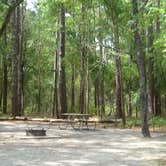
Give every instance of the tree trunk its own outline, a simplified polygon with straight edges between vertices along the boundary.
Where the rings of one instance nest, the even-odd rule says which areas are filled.
[[[100,116],[99,115],[99,82],[98,75],[94,82],[94,103],[96,111],[96,115]]]
[[[103,51],[103,47],[104,46],[100,45],[100,61],[101,65],[100,78],[100,101],[99,99],[100,103],[99,102],[100,106],[100,118],[102,119],[105,113],[105,102],[104,95],[105,97],[104,88],[104,64]],[[100,40],[100,43],[102,43],[102,40]]]
[[[129,109],[128,107],[129,111],[129,117],[132,117],[132,100],[131,91],[129,91],[129,97],[128,95],[129,99]]]
[[[11,18],[12,22],[12,56],[13,54],[12,59],[12,116],[18,116],[21,114],[18,111],[18,67],[19,51],[19,47],[20,49],[19,45],[20,41],[19,43],[19,7],[17,7],[13,13],[12,16],[12,20]]]
[[[154,110],[155,116],[161,116],[161,107],[160,94],[158,90],[158,87],[155,87],[155,90],[154,99],[155,97],[154,101],[155,99],[154,103],[155,107],[154,105]],[[156,20],[155,26],[156,28],[156,34],[158,35],[160,31],[160,20],[159,15]],[[159,9],[160,5],[160,0],[156,0],[156,5]]]
[[[88,70],[87,81],[87,107],[86,111],[87,109],[87,114],[89,114],[90,108],[90,79],[89,72]]]
[[[24,13],[24,5],[22,5],[20,9],[21,13],[20,11],[20,27],[19,40],[20,38],[19,42],[20,40],[19,47],[20,47],[19,50],[18,68],[18,110],[21,116],[22,114],[23,116],[24,111],[23,110],[23,57],[24,51],[23,44],[24,40],[23,42],[24,38],[24,16],[25,18]]]
[[[159,33],[160,31],[160,20],[159,16],[157,16],[156,23],[155,27],[156,25],[156,33]],[[160,7],[160,0],[156,0],[156,5],[159,9]]]
[[[145,55],[143,53],[142,47],[143,47],[140,35],[138,29],[138,22],[136,19],[134,22],[134,36],[136,51],[137,59],[137,63],[139,74],[140,93],[140,105],[141,113],[142,127],[142,133],[144,137],[150,137],[150,135],[148,123],[147,112],[148,114],[147,108],[147,104],[146,87],[146,78],[145,61]],[[137,18],[138,16],[138,7],[137,0],[132,0],[133,14],[133,16]]]
[[[59,118],[58,103],[58,91],[57,87],[58,83],[58,51],[56,51],[55,59],[54,66],[54,77],[53,92],[53,96],[52,111],[52,116],[54,119],[55,115],[58,119]],[[58,47],[58,44],[57,45]]]
[[[6,15],[1,27],[0,28],[0,37],[1,37],[6,29],[8,22],[9,24],[10,18],[11,18],[13,13],[16,9],[17,5],[18,7],[20,3],[24,1],[22,0],[11,0],[12,4],[13,5],[9,5],[11,6],[9,7]]]
[[[85,31],[83,28],[84,28],[83,26],[84,24],[83,23],[81,29],[82,27],[81,45],[81,61],[80,76],[80,90],[79,103],[79,107],[80,113],[84,113],[85,111],[85,59],[86,55],[85,50],[86,52],[85,47],[85,34],[84,30]],[[85,5],[83,1],[82,3],[82,24],[83,22],[84,23]]]
[[[132,117],[133,110],[131,109],[133,109],[132,106],[132,77],[133,77],[130,72],[130,76],[129,79],[130,77],[129,81],[128,94],[129,109],[128,107],[129,111],[128,109],[129,113],[128,116],[131,117]],[[134,46],[130,45],[130,50],[129,65],[131,72],[132,70],[132,65],[133,61],[132,63],[133,59],[133,47]],[[130,40],[130,42],[133,42],[133,40]]]
[[[85,55],[84,48],[82,48],[83,50],[81,52],[81,69],[80,78],[81,76],[80,85],[80,90],[79,105],[80,113],[84,113],[85,99],[85,74],[84,76],[85,72],[85,62],[84,57]]]
[[[60,102],[61,110],[61,114],[67,112],[67,104],[66,83],[65,66],[64,60],[65,54],[65,8],[63,4],[62,3],[60,14],[61,21],[60,34],[60,59],[61,57],[60,66],[61,64],[60,69],[60,81],[59,85],[60,91]]]
[[[72,73],[71,86],[71,112],[73,112],[75,108],[75,66],[76,65],[72,64]]]
[[[116,104],[117,116],[118,118],[122,118],[124,126],[125,124],[125,116],[123,110],[123,101],[122,86],[122,79],[121,64],[121,60],[119,54],[119,34],[117,25],[114,25],[114,36],[115,34],[114,39],[115,37],[114,42],[114,44],[116,53],[115,58],[116,76]]]
[[[155,116],[161,116],[161,101],[160,96],[157,92],[156,90],[155,95],[155,105],[154,103]]]
[[[8,82],[8,74],[7,59],[5,54],[3,57],[3,113],[6,114],[7,112],[7,96]],[[7,40],[6,29],[4,32],[4,43],[6,47],[7,45]]]
[[[38,80],[38,94],[37,101],[38,109],[38,113],[42,112],[41,111],[41,76],[39,75],[41,75],[40,71],[40,67],[39,66]]]
[[[89,111],[89,98],[90,100],[89,95],[90,88],[89,81],[89,63],[88,65],[89,61],[87,56],[87,60],[85,61],[87,61],[86,66],[86,72],[85,87],[86,87],[85,90],[85,108],[84,106],[85,110],[85,114],[86,112],[88,115]]]
[[[154,59],[153,56],[153,52],[152,48],[153,44],[153,27],[151,24],[148,28],[148,45],[149,61],[149,100],[150,112],[154,113],[154,76],[153,63]]]
[[[164,110],[166,113],[166,94],[165,92],[164,99]]]
[[[3,57],[1,57],[0,60],[0,111],[2,111],[2,106],[3,92]]]
[[[59,74],[58,75],[59,71],[59,55],[58,53],[60,48],[59,47],[60,42],[59,44],[60,34],[60,30],[57,30],[56,37],[56,51],[55,55],[54,68],[54,75],[53,90],[53,96],[52,111],[52,117],[53,117],[57,116],[55,117],[60,118],[59,110],[58,108],[59,104],[58,101],[59,103],[58,98],[58,82],[59,78],[58,80],[59,76],[58,78]],[[61,19],[58,19],[58,23],[59,25],[59,20]]]

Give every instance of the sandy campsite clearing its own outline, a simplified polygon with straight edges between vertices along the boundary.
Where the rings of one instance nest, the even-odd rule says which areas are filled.
[[[71,128],[64,130],[60,130],[56,124],[50,126],[49,124],[44,123],[22,122],[14,122],[16,121],[8,122],[4,121],[0,123],[0,161],[2,166],[78,166],[82,165],[91,166],[162,166],[166,165],[166,133],[152,133],[152,138],[148,139],[142,138],[140,131],[136,131],[128,129],[123,129],[105,128],[97,127],[96,130],[74,130]],[[43,128],[47,129],[47,136],[41,137],[27,137],[25,134],[25,130],[29,128]]]

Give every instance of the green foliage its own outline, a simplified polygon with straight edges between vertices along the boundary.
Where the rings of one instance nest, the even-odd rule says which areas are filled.
[[[166,126],[166,118],[164,117],[152,117],[149,121],[150,126],[158,127],[165,126]]]
[[[136,118],[131,118],[127,120],[127,122],[126,127],[130,128],[135,127],[140,127],[141,125],[141,120],[135,119]]]
[[[59,21],[59,13],[61,5],[64,5],[66,10],[66,43],[65,48],[66,54],[63,62],[66,68],[67,91],[68,103],[70,109],[71,83],[71,79],[72,71],[71,67],[74,63],[76,69],[75,74],[75,85],[76,105],[73,111],[78,113],[79,105],[80,76],[81,54],[81,42],[83,37],[86,50],[85,61],[85,67],[89,74],[90,98],[90,112],[95,114],[97,110],[95,109],[94,102],[94,84],[97,78],[101,79],[104,70],[104,81],[105,103],[106,112],[109,112],[110,102],[114,107],[115,99],[115,88],[116,84],[115,79],[115,70],[114,31],[115,25],[118,26],[119,34],[119,54],[121,59],[123,88],[124,100],[128,95],[130,91],[132,95],[132,104],[133,108],[138,107],[140,100],[139,93],[139,75],[137,69],[135,49],[134,45],[132,28],[133,24],[133,20],[131,4],[129,0],[75,0],[38,0],[34,10],[32,11],[27,9],[25,19],[25,34],[24,38],[26,47],[24,51],[24,74],[25,112],[28,114],[32,114],[32,112],[37,112],[37,106],[39,98],[39,88],[41,88],[41,107],[43,112],[50,111],[51,107],[53,87],[54,73],[53,73],[55,57],[55,52],[58,51],[57,43],[59,39],[57,41],[57,32],[60,28]],[[154,54],[154,68],[155,86],[161,95],[165,94],[166,76],[166,59],[165,55],[166,51],[166,20],[165,13],[166,5],[164,0],[161,0],[161,6],[157,7],[153,1],[149,1],[143,10],[139,14],[137,18],[140,30],[146,30],[151,24],[155,24],[157,17],[161,24],[160,32],[156,34],[154,28],[154,40],[152,49]],[[8,43],[7,47],[3,44],[3,39],[0,39],[0,56],[2,61],[3,56],[7,56],[9,69],[8,74],[9,90],[9,99],[11,96],[11,60],[12,56],[11,47],[11,39],[10,24],[7,30]],[[0,26],[2,23],[8,7],[4,2],[7,1],[1,1],[0,6]],[[127,122],[129,126],[140,124],[140,121],[136,121],[132,119]],[[146,40],[142,46],[146,53],[148,52]],[[101,44],[103,49],[104,58],[102,59],[100,55],[100,48]],[[146,64],[148,67],[149,56],[150,55],[146,54]],[[156,119],[156,125],[160,121]],[[141,37],[147,37],[147,34]],[[124,104],[128,104],[126,100]],[[84,12],[82,12],[83,8],[84,5]]]

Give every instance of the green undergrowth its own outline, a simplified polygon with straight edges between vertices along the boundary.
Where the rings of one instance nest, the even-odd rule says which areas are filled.
[[[166,128],[166,117],[151,117],[149,120],[149,126],[151,127],[155,127],[153,126],[158,127],[164,127],[165,126]],[[131,119],[127,119],[126,123],[126,127],[128,128],[137,127],[141,126],[141,120],[140,119],[130,118]]]
[[[166,117],[154,117],[149,120],[149,124],[150,126],[154,126],[159,127],[166,126]]]

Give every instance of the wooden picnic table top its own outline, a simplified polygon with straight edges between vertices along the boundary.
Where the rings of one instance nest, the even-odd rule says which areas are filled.
[[[90,114],[86,114],[74,113],[64,113],[60,115],[65,116],[90,116]]]
[[[71,120],[76,119],[81,119],[79,120],[83,119],[87,119],[85,120],[89,119],[90,115],[91,114],[87,114],[73,113],[65,113],[60,115],[63,117]]]

